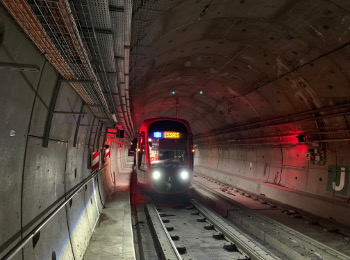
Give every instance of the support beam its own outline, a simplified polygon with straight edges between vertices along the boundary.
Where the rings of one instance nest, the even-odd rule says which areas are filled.
[[[76,146],[78,135],[79,129],[82,116],[83,116],[83,112],[85,103],[83,102],[81,106],[80,112],[77,123],[75,134],[74,136],[73,147],[77,147]]]
[[[88,27],[81,27],[82,31],[84,32],[88,32],[94,30],[96,34],[97,33],[104,34],[109,34],[113,35],[113,33],[111,29],[96,28]]]
[[[4,62],[0,62],[0,69],[11,70],[23,71],[34,72],[40,72],[40,67],[36,65],[27,64],[11,63]]]
[[[83,84],[94,83],[94,81],[90,80],[69,80],[63,79],[65,80],[61,80],[61,82],[74,83],[79,83]]]
[[[44,132],[44,137],[43,144],[42,146],[46,148],[48,147],[49,138],[51,129],[51,125],[55,107],[56,105],[57,99],[61,84],[61,76],[59,76],[57,80],[56,86],[55,86],[51,100],[49,109],[46,121],[46,124]]]
[[[124,7],[121,6],[109,5],[109,11],[112,12],[124,12]]]
[[[102,121],[101,123],[97,136],[96,134],[97,138],[94,140],[98,141],[96,143],[96,149],[98,152],[99,148],[99,141],[100,139],[103,126],[103,125]],[[95,147],[95,144],[94,145]]]
[[[104,138],[103,141],[103,145],[105,145],[107,137],[108,132],[108,128],[106,126],[105,131],[104,135],[103,133]]]
[[[91,138],[92,133],[94,126],[97,126],[98,128],[98,125],[95,125],[95,116],[94,114],[91,127],[89,136],[88,145],[88,150],[90,148]]]
[[[87,106],[91,107],[104,108],[104,106],[102,105],[89,105]]]
[[[58,114],[66,114],[81,115],[85,115],[88,113],[84,112],[78,112],[64,111],[53,111],[53,113]]]

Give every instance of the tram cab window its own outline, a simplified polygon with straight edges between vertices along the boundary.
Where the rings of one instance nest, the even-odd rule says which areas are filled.
[[[168,138],[160,137],[158,138],[153,136],[148,139],[148,144],[151,166],[156,164],[162,161],[167,160],[175,161],[181,164],[187,163],[189,159],[188,156],[188,134],[182,133],[176,138]]]

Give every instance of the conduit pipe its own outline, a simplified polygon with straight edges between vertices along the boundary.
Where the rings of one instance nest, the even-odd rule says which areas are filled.
[[[285,116],[273,119],[266,120],[258,122],[251,123],[239,125],[230,128],[224,129],[202,134],[195,136],[195,140],[196,139],[207,137],[214,135],[223,134],[233,132],[245,131],[250,129],[254,129],[266,127],[273,127],[285,124],[306,121],[311,120],[322,119],[350,114],[350,111],[343,112],[339,112],[327,115],[319,116],[316,117],[312,116],[305,118],[293,120],[293,118],[299,116],[308,115],[320,112],[324,112],[330,110],[338,109],[342,109],[350,107],[350,103],[346,103],[340,105],[329,107],[312,110],[299,113],[292,115]],[[277,122],[281,120],[289,120],[285,122]],[[260,125],[264,123],[266,125]],[[238,129],[243,128],[245,129]]]
[[[124,11],[122,12],[115,12],[112,10],[110,10],[111,16],[111,27],[114,34],[115,43],[114,47],[114,51],[116,56],[116,62],[118,81],[117,85],[118,89],[118,97],[114,97],[117,104],[117,108],[118,114],[120,118],[120,122],[122,126],[126,131],[131,139],[134,135],[134,131],[128,106],[129,88],[128,89],[129,80],[128,75],[129,71],[130,53],[130,40],[131,20],[132,4],[130,0],[122,1],[122,5],[118,7]]]
[[[129,46],[125,48],[125,56],[124,60],[125,72],[125,108],[127,114],[127,118],[129,130],[131,135],[134,135],[134,129],[130,114],[129,95],[129,76],[130,68],[129,70],[130,58],[131,34],[131,30],[132,10],[132,0],[125,0],[125,32],[125,46]]]

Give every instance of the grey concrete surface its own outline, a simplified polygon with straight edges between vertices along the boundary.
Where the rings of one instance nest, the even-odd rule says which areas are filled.
[[[343,155],[348,153],[348,146],[339,143],[335,147],[336,151],[336,155],[331,148],[327,150],[327,164],[323,165],[314,165],[304,157],[308,147],[304,145],[292,147],[275,148],[264,149],[257,146],[249,146],[227,145],[215,147],[209,147],[197,148],[195,156],[195,171],[223,182],[248,191],[258,194],[263,194],[268,197],[307,211],[325,218],[332,219],[342,224],[350,226],[349,218],[347,217],[350,213],[350,209],[347,199],[350,195],[350,189],[344,195],[332,193],[327,190],[328,165],[347,165],[347,162]]]
[[[70,194],[71,190],[84,179],[90,175],[91,171],[88,167],[91,153],[103,144],[103,135],[99,139],[93,134],[88,147],[91,126],[79,127],[77,146],[73,147],[74,138],[78,115],[54,114],[52,122],[48,148],[42,147],[45,127],[52,95],[58,79],[58,73],[24,34],[0,5],[0,21],[5,30],[4,39],[0,47],[0,61],[38,65],[41,72],[23,72],[12,70],[0,70],[0,85],[1,89],[0,102],[0,121],[0,178],[1,182],[0,197],[0,259],[22,238],[27,234]],[[111,165],[108,165],[98,178],[87,184],[76,194],[66,206],[57,213],[23,249],[17,253],[13,259],[82,259],[108,194],[113,190],[112,176],[110,172]],[[62,83],[56,103],[56,110],[80,112],[82,101],[69,84]],[[124,164],[123,151],[119,151],[120,144],[112,144],[111,155],[111,161],[121,169]],[[84,110],[87,114],[81,119],[81,124],[92,124],[93,115],[87,106]],[[10,137],[10,130],[15,130],[15,135]],[[95,140],[96,146],[92,147]],[[99,123],[96,118],[95,124]]]
[[[347,223],[350,193],[350,177],[345,178],[347,187],[342,194],[326,187],[332,165],[349,168],[349,105],[324,111],[317,110],[350,103],[350,80],[349,46],[350,6],[347,1],[333,0],[234,1],[226,0],[203,0],[151,1],[145,4],[139,0],[134,0],[134,9],[131,43],[122,45],[121,53],[130,51],[130,73],[126,76],[123,69],[111,72],[113,92],[120,92],[130,106],[132,119],[136,133],[143,119],[150,117],[174,117],[176,113],[176,100],[179,100],[179,117],[189,120],[193,130],[195,147],[195,169],[213,178],[276,199],[340,222]],[[10,1],[0,0],[0,61],[40,66],[40,73],[0,69],[0,229],[0,257],[4,255],[32,226],[49,213],[57,202],[63,199],[71,188],[89,175],[88,162],[90,153],[98,149],[104,141],[94,133],[90,134],[91,127],[79,128],[78,146],[73,149],[72,144],[78,116],[54,114],[48,149],[40,146],[44,133],[51,97],[59,74],[5,9],[4,5]],[[73,199],[72,207],[66,209],[66,228],[53,219],[51,231],[63,237],[73,229],[73,224],[85,204],[86,209],[77,228],[80,232],[89,226],[92,231],[115,178],[127,162],[124,156],[128,145],[126,141],[119,152],[119,143],[113,145],[117,162],[96,181],[87,185],[86,194]],[[79,111],[82,100],[67,83],[62,83],[57,102],[57,110]],[[62,240],[74,246],[66,246],[65,257],[81,257],[83,249],[87,244],[88,235],[78,238],[73,234],[70,240]],[[62,247],[49,238],[44,244],[29,254],[49,258]],[[307,160],[310,148],[323,152],[323,160]],[[124,87],[130,83],[130,101],[124,88],[116,85],[116,75],[125,77]],[[92,113],[86,108],[87,115],[82,119],[85,124],[99,124],[98,118],[94,122]],[[102,53],[104,65],[113,68],[113,55]],[[107,8],[99,10],[106,1],[96,1],[96,10],[110,18]],[[297,145],[295,135],[306,134],[308,142],[304,145]],[[119,46],[108,41],[108,48],[113,53],[113,46]],[[108,35],[106,39],[120,39],[118,35]],[[122,113],[122,105],[117,107],[118,115]],[[145,14],[151,19],[143,24]],[[53,139],[64,139],[68,144],[57,141]],[[73,60],[78,64],[81,60],[68,56]],[[12,129],[16,132],[14,137],[9,136]],[[91,128],[95,132],[100,128],[95,126]],[[297,113],[306,113],[305,118]],[[29,250],[26,246],[24,258]],[[41,237],[38,243],[44,243]]]
[[[265,243],[269,243],[268,232],[264,229],[270,224],[264,223],[262,219],[255,219],[249,216],[255,214],[267,217],[275,221],[271,223],[271,228],[275,229],[272,233],[278,234],[280,231],[276,226],[278,222],[306,236],[346,255],[348,257],[342,257],[347,260],[350,256],[349,237],[350,231],[349,227],[336,222],[332,219],[322,218],[318,216],[293,207],[293,208],[276,200],[270,200],[264,196],[259,196],[254,198],[254,194],[249,194],[252,196],[247,196],[241,192],[228,188],[222,186],[222,183],[216,183],[197,175],[194,179],[195,183],[194,187],[195,191],[199,193],[199,197],[204,203],[208,195],[212,208],[219,211],[234,223],[244,230],[248,230],[251,235],[260,239]],[[212,195],[201,189],[202,185],[215,193],[219,198]],[[242,213],[241,206],[248,209],[248,212]],[[287,237],[290,236],[289,239],[293,240],[292,234],[287,233]],[[279,243],[272,243],[274,247]],[[332,229],[338,230],[335,233]],[[292,259],[296,258],[288,255]],[[346,211],[342,214],[346,215]],[[232,201],[232,204],[227,203]]]
[[[136,259],[135,256],[131,219],[130,190],[130,182],[131,168],[123,170],[125,171],[118,172],[118,181],[114,190],[105,203],[105,207],[102,211],[98,221],[97,226],[90,241],[89,245],[84,256],[84,260],[107,259],[125,259],[129,260]]]

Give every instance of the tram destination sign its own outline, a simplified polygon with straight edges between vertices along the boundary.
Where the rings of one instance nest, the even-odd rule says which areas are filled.
[[[167,139],[179,139],[183,136],[182,135],[180,132],[166,131],[159,131],[157,132],[153,132],[151,136],[154,138],[158,138],[158,139],[162,138]]]

